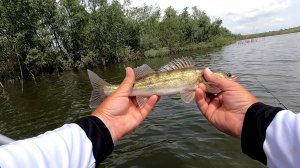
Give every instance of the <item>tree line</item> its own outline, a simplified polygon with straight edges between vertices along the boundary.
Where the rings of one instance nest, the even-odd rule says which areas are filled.
[[[167,8],[163,13],[159,7],[145,5],[141,7],[130,7],[130,1],[128,0],[121,4],[118,0],[49,0],[45,1],[35,0],[1,0],[0,9],[0,79],[19,77],[35,76],[42,73],[82,68],[99,65],[104,65],[109,62],[117,62],[142,58],[166,55],[180,51],[187,50],[198,49],[202,47],[224,45],[230,43],[234,39],[234,35],[227,29],[222,27],[222,19],[211,19],[207,14],[196,7],[192,8],[191,12],[186,8],[179,12],[172,7]]]
[[[241,40],[248,39],[258,38],[263,37],[270,36],[279,35],[283,34],[296,33],[300,32],[300,26],[296,27],[294,27],[290,28],[277,30],[275,31],[271,31],[260,33],[244,35],[236,35],[236,38]]]

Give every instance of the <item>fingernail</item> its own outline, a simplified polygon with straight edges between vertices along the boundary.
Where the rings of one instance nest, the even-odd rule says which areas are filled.
[[[208,74],[212,74],[212,72],[207,66],[206,70]]]

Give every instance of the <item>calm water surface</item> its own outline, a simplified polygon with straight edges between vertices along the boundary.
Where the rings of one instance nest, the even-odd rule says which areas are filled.
[[[265,167],[241,153],[240,142],[214,129],[204,118],[197,109],[194,103],[185,105],[181,100],[174,100],[167,97],[163,97],[145,122],[131,134],[127,136],[116,145],[113,153],[99,167],[189,167]],[[213,70],[223,70],[238,74],[242,77],[240,83],[248,89],[263,102],[273,105],[281,106],[280,102],[293,111],[300,112],[300,107],[299,103],[300,97],[300,33],[261,38],[251,43],[238,43],[222,48],[206,51],[183,54],[176,57],[191,56],[196,62],[198,67],[209,67]],[[75,72],[68,72],[58,75],[47,76],[38,78],[35,83],[30,79],[24,82],[24,92],[22,96],[19,82],[5,85],[5,91],[0,88],[0,133],[15,139],[21,139],[34,136],[73,121],[80,117],[88,115],[91,111],[88,106],[91,88],[86,71]],[[165,64],[173,58],[163,58],[151,59],[137,62],[112,65],[106,68],[100,68],[94,71],[111,83],[118,83],[123,79],[126,65],[134,67],[146,63],[155,69]]]

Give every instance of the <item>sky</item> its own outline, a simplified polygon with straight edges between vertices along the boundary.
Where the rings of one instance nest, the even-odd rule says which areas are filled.
[[[283,29],[300,26],[300,0],[131,0],[131,6],[134,7],[139,6],[143,6],[143,4],[159,6],[163,12],[169,6],[173,7],[179,12],[181,12],[183,8],[187,7],[190,9],[194,6],[203,11],[212,19],[219,18],[223,20],[223,26],[229,29],[232,33],[239,34],[250,34],[276,30]]]

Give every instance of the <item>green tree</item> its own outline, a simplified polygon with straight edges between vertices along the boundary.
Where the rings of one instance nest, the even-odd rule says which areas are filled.
[[[184,39],[185,42],[188,43],[193,43],[195,42],[193,36],[194,32],[193,31],[193,21],[189,13],[188,12],[188,8],[184,8],[181,14],[179,15],[180,19],[180,23],[181,29]]]
[[[198,42],[196,43],[207,41],[209,37],[208,34],[210,23],[210,18],[206,15],[207,14],[196,7],[191,8],[193,9],[192,17],[193,21],[193,36],[194,42]]]
[[[160,24],[160,39],[162,42],[163,46],[167,46],[170,50],[174,52],[180,45],[183,38],[183,34],[181,30],[180,22],[180,18],[177,14],[177,12],[173,7],[169,7],[165,10],[165,14],[163,19]]]
[[[136,42],[138,42],[139,49],[144,51],[153,48],[157,48],[161,47],[160,38],[160,26],[159,28],[160,21],[159,23],[160,17],[160,9],[156,7],[148,6],[144,5],[143,7],[135,7],[130,9],[127,13],[127,17],[131,22],[134,25],[133,28],[135,31],[135,38]]]
[[[78,65],[81,59],[81,55],[85,53],[86,46],[85,44],[88,37],[84,36],[84,32],[88,23],[89,19],[89,17],[88,13],[85,8],[85,6],[81,5],[81,1],[77,0],[62,0],[57,4],[60,15],[58,17],[59,30],[58,33],[59,36],[63,46],[66,50],[68,54],[69,57],[71,58],[75,65],[74,66]]]
[[[46,1],[32,0],[0,0],[0,77],[11,77],[35,75],[41,73],[80,68],[102,64],[109,62],[117,62],[139,58],[145,56],[160,56],[179,51],[182,47],[187,46],[184,50],[193,49],[203,45],[204,42],[219,45],[227,44],[227,39],[232,39],[232,35],[228,29],[222,27],[222,19],[217,19],[212,22],[210,18],[202,11],[194,6],[191,15],[186,7],[179,15],[174,8],[170,7],[164,11],[164,16],[161,18],[161,12],[159,7],[154,6],[130,7],[130,0],[125,0],[123,4],[116,0],[106,1],[108,0],[50,0]]]

